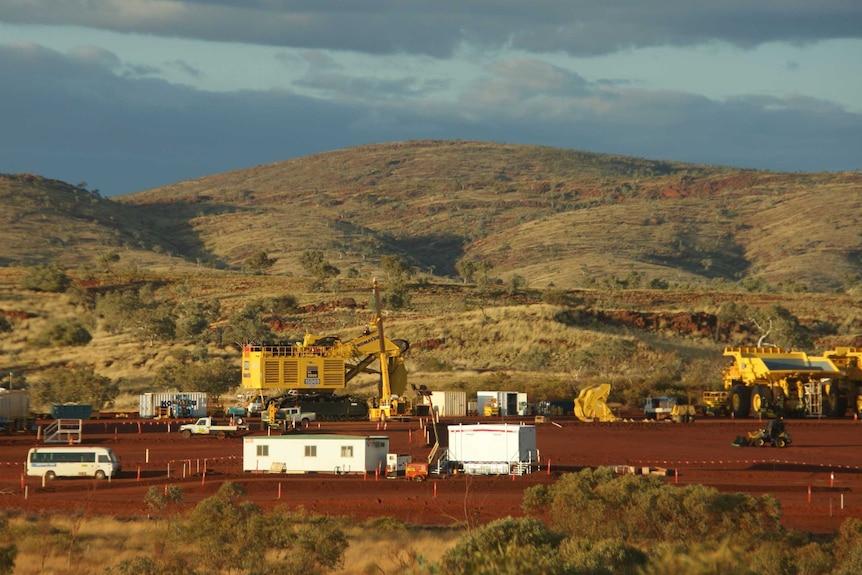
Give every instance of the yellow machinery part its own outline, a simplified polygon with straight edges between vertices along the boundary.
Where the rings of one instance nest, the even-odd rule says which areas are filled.
[[[608,406],[606,402],[610,392],[611,384],[604,383],[587,387],[581,390],[578,396],[574,401],[574,410],[575,416],[582,421],[589,422],[597,421],[604,422],[608,422],[617,420]]]

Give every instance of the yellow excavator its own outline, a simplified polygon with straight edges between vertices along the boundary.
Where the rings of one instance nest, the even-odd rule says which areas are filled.
[[[580,390],[578,397],[574,401],[574,414],[580,420],[586,422],[612,422],[618,419],[607,405],[607,400],[611,388],[610,384],[604,383],[586,387]]]
[[[351,380],[361,373],[379,374],[378,394],[369,410],[369,420],[383,420],[406,413],[411,403],[403,397],[407,386],[407,374],[403,356],[410,347],[406,340],[390,340],[384,336],[377,279],[372,282],[376,308],[372,327],[367,325],[361,335],[346,342],[335,336],[318,336],[307,332],[302,341],[287,345],[248,345],[243,348],[242,367],[242,387],[263,395],[264,390],[288,390],[330,392],[344,389]],[[378,361],[377,370],[372,367]]]

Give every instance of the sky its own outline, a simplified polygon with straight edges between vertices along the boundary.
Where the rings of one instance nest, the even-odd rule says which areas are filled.
[[[122,195],[209,175],[365,144],[428,139],[452,139],[540,145],[645,158],[796,172],[859,170],[862,166],[862,2],[851,0],[311,0],[0,0],[0,173],[32,173],[97,190],[104,196]]]

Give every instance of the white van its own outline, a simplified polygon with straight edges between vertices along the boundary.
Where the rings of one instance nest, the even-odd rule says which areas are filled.
[[[71,446],[67,447],[37,447],[29,450],[26,463],[26,475],[43,477],[47,480],[52,480],[58,477],[89,477],[97,479],[104,479],[108,477],[115,477],[121,470],[121,466],[116,456],[110,448],[102,447],[88,447]]]

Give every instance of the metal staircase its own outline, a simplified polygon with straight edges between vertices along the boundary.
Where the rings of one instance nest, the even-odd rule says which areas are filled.
[[[80,444],[82,440],[83,420],[79,419],[57,419],[46,428],[44,432],[44,443],[57,443]]]

